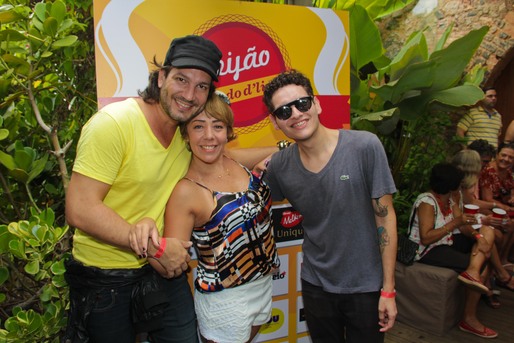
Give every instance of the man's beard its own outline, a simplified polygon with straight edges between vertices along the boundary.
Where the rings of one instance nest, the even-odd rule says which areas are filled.
[[[167,106],[163,106],[162,100],[159,104],[164,112],[173,120],[176,121],[181,124],[185,123],[189,121],[197,116],[204,110],[205,106],[205,105],[201,107],[195,112],[187,118],[186,118],[182,115],[177,115],[173,113],[172,114],[171,106],[169,106],[169,102],[167,100],[163,103]]]
[[[196,116],[204,109],[205,105],[200,107],[199,109],[187,118],[184,117],[184,114],[178,113],[176,114],[172,112],[172,103],[175,99],[170,97],[168,91],[164,88],[162,88],[160,93],[159,104],[164,112],[172,119],[180,123],[184,123],[188,121],[192,118]],[[186,103],[192,107],[196,107],[196,103],[182,98],[181,97],[180,102]]]

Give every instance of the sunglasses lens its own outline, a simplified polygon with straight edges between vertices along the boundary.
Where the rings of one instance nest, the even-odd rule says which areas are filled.
[[[292,114],[292,106],[294,106],[302,113],[306,112],[311,108],[312,104],[312,97],[304,97],[282,106],[276,109],[273,113],[275,117],[281,120],[286,120],[290,118]]]
[[[309,97],[305,98],[302,98],[297,100],[294,104],[297,109],[301,112],[305,112],[309,110],[311,107],[311,98]]]
[[[281,120],[286,120],[291,117],[292,111],[292,107],[291,109],[290,105],[284,105],[284,106],[277,108],[273,113],[275,116],[276,117]]]

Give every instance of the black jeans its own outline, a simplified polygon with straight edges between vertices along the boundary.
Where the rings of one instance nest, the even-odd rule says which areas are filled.
[[[379,292],[348,294],[335,294],[326,292],[320,287],[313,285],[302,279],[302,290],[305,316],[311,339],[315,343],[384,343],[384,333],[380,332],[378,312]]]
[[[97,268],[84,266],[73,260],[69,260],[66,265],[67,269],[65,276],[70,288],[70,311],[68,319],[68,326],[64,342],[76,343],[81,342],[101,343],[122,342],[134,343],[136,338],[136,332],[132,317],[133,305],[133,291],[141,278],[153,272],[151,266],[146,266],[138,270],[101,270]],[[168,280],[163,278],[164,301],[168,303],[161,317],[163,326],[148,333],[152,342],[194,343],[198,342],[196,319],[192,293],[185,273],[179,277]]]
[[[132,286],[115,289],[105,289],[97,293],[97,301],[90,316],[87,328],[92,342],[103,342],[107,343],[118,342],[135,342],[135,334],[131,318],[131,296]],[[185,274],[177,278],[168,281],[168,295],[171,300],[170,305],[163,315],[164,328],[149,333],[152,342],[159,342],[194,343],[198,342],[196,323],[196,318],[192,296]]]

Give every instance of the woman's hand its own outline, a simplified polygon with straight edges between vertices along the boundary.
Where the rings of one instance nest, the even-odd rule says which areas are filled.
[[[150,238],[155,248],[159,248],[159,233],[158,229],[154,220],[146,217],[141,220],[131,227],[129,234],[129,240],[130,246],[135,253],[141,258],[146,258],[148,251],[148,242]]]
[[[512,219],[507,216],[505,218],[501,219],[501,225],[500,225],[504,233],[507,233],[511,231],[512,230],[512,226],[513,222]]]
[[[481,223],[485,225],[496,227],[498,227],[502,225],[502,218],[495,217],[492,215],[489,215],[481,217]]]
[[[463,213],[462,215],[454,219],[458,220],[457,221],[457,226],[470,225],[478,224],[477,223],[477,219],[475,215],[476,214],[471,214]]]

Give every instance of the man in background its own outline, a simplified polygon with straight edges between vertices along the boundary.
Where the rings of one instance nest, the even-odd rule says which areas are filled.
[[[487,141],[497,150],[498,144],[498,138],[501,133],[502,125],[502,118],[499,112],[494,108],[497,101],[497,95],[496,91],[493,87],[483,88],[484,94],[484,98],[474,107],[469,110],[460,120],[457,125],[456,135],[468,139],[467,144],[469,145],[473,140],[483,139]]]

